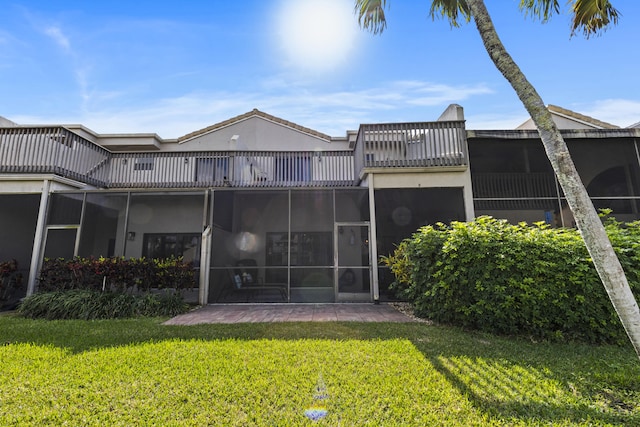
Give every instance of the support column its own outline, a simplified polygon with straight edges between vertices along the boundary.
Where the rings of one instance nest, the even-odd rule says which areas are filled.
[[[369,203],[370,215],[370,249],[372,268],[372,281],[373,299],[375,304],[379,304],[379,289],[378,266],[377,241],[376,216],[374,190],[374,174],[370,173],[368,176]]]
[[[41,258],[43,251],[43,245],[45,236],[46,224],[46,216],[50,190],[50,180],[44,180],[42,190],[37,222],[33,245],[29,276],[27,286],[27,291],[26,295],[28,296],[35,293],[37,276],[40,268]]]
[[[212,231],[211,226],[207,225],[202,233],[201,246],[201,250],[199,278],[199,305],[206,305],[208,302],[208,297],[210,282],[211,246],[211,239]]]
[[[470,168],[468,168],[464,173],[463,197],[465,213],[465,221],[473,221],[475,217],[475,212],[473,198],[473,192]]]

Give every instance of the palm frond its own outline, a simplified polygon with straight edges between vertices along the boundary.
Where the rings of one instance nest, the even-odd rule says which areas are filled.
[[[465,23],[469,22],[471,18],[471,14],[466,0],[432,0],[429,14],[433,20],[437,17],[442,17],[449,20],[452,27],[459,27],[460,23],[459,18],[463,18]]]
[[[609,0],[575,0],[572,5],[573,17],[571,28],[572,37],[577,31],[583,33],[586,38],[596,34],[607,29],[610,24],[616,25],[621,15],[618,10],[614,8]]]
[[[519,7],[526,15],[530,15],[534,18],[540,19],[543,23],[547,21],[555,14],[560,13],[559,0],[521,0]]]
[[[381,34],[386,28],[386,20],[384,10],[386,7],[386,0],[356,0],[355,5],[355,12],[358,16],[359,25],[363,28],[375,34]]]

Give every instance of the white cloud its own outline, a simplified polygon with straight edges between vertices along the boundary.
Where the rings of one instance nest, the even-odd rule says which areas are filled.
[[[460,101],[467,99],[472,96],[477,95],[485,95],[494,92],[484,85],[472,86],[461,86],[457,87],[448,85],[439,84],[437,85],[422,85],[414,89],[416,96],[409,101],[411,104],[419,106],[431,106],[440,105],[447,102],[451,102],[451,100]]]
[[[51,26],[44,29],[44,33],[49,37],[61,48],[66,52],[70,52],[71,48],[69,40],[67,36],[65,36],[60,28],[56,26]]]
[[[570,104],[563,106],[581,114],[625,128],[636,123],[640,122],[640,101],[627,99],[608,99],[595,101],[591,103]],[[527,120],[529,116],[521,105],[518,105],[512,112],[496,114],[478,114],[466,116],[466,124],[468,129],[514,129]]]
[[[521,113],[516,112],[512,114],[482,114],[465,116],[466,120],[466,128],[476,130],[512,130],[514,129],[526,121],[529,117],[523,109]]]
[[[101,96],[92,94],[92,109],[74,117],[64,116],[40,118],[32,116],[15,117],[11,119],[20,123],[80,123],[100,133],[123,133],[128,132],[157,133],[164,138],[174,138],[257,108],[265,112],[333,136],[343,136],[347,130],[357,129],[360,123],[400,121],[424,121],[435,120],[448,105],[478,95],[486,94],[490,91],[482,85],[474,86],[454,86],[415,81],[399,81],[368,89],[322,93],[295,88],[281,89],[266,93],[225,91],[187,94],[179,97],[154,100],[147,104],[124,107],[118,105],[126,92],[105,94]]]
[[[596,101],[590,105],[582,104],[576,107],[575,111],[609,123],[623,127],[627,127],[640,121],[640,100],[618,99],[607,99]]]
[[[91,84],[90,77],[90,68],[87,64],[87,60],[84,56],[73,49],[69,37],[63,31],[61,27],[56,25],[52,25],[43,29],[44,34],[54,41],[71,60],[68,63],[70,67],[70,71],[77,86],[78,93],[83,103],[83,108],[88,108],[93,99],[93,95],[90,88]]]

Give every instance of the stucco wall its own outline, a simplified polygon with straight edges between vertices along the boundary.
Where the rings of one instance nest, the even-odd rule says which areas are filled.
[[[252,117],[230,125],[179,144],[163,144],[162,151],[242,150],[290,151],[323,150],[348,150],[348,143],[344,141],[329,142],[320,138],[259,117]],[[231,139],[236,134],[237,138]]]

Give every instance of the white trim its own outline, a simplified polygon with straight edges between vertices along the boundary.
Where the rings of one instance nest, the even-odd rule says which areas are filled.
[[[1,185],[2,181],[23,181],[40,182],[38,181],[46,182],[48,181],[71,186],[76,187],[79,189],[83,189],[89,187],[88,185],[79,181],[74,180],[57,175],[53,174],[0,174],[0,194],[2,191],[2,187]]]

